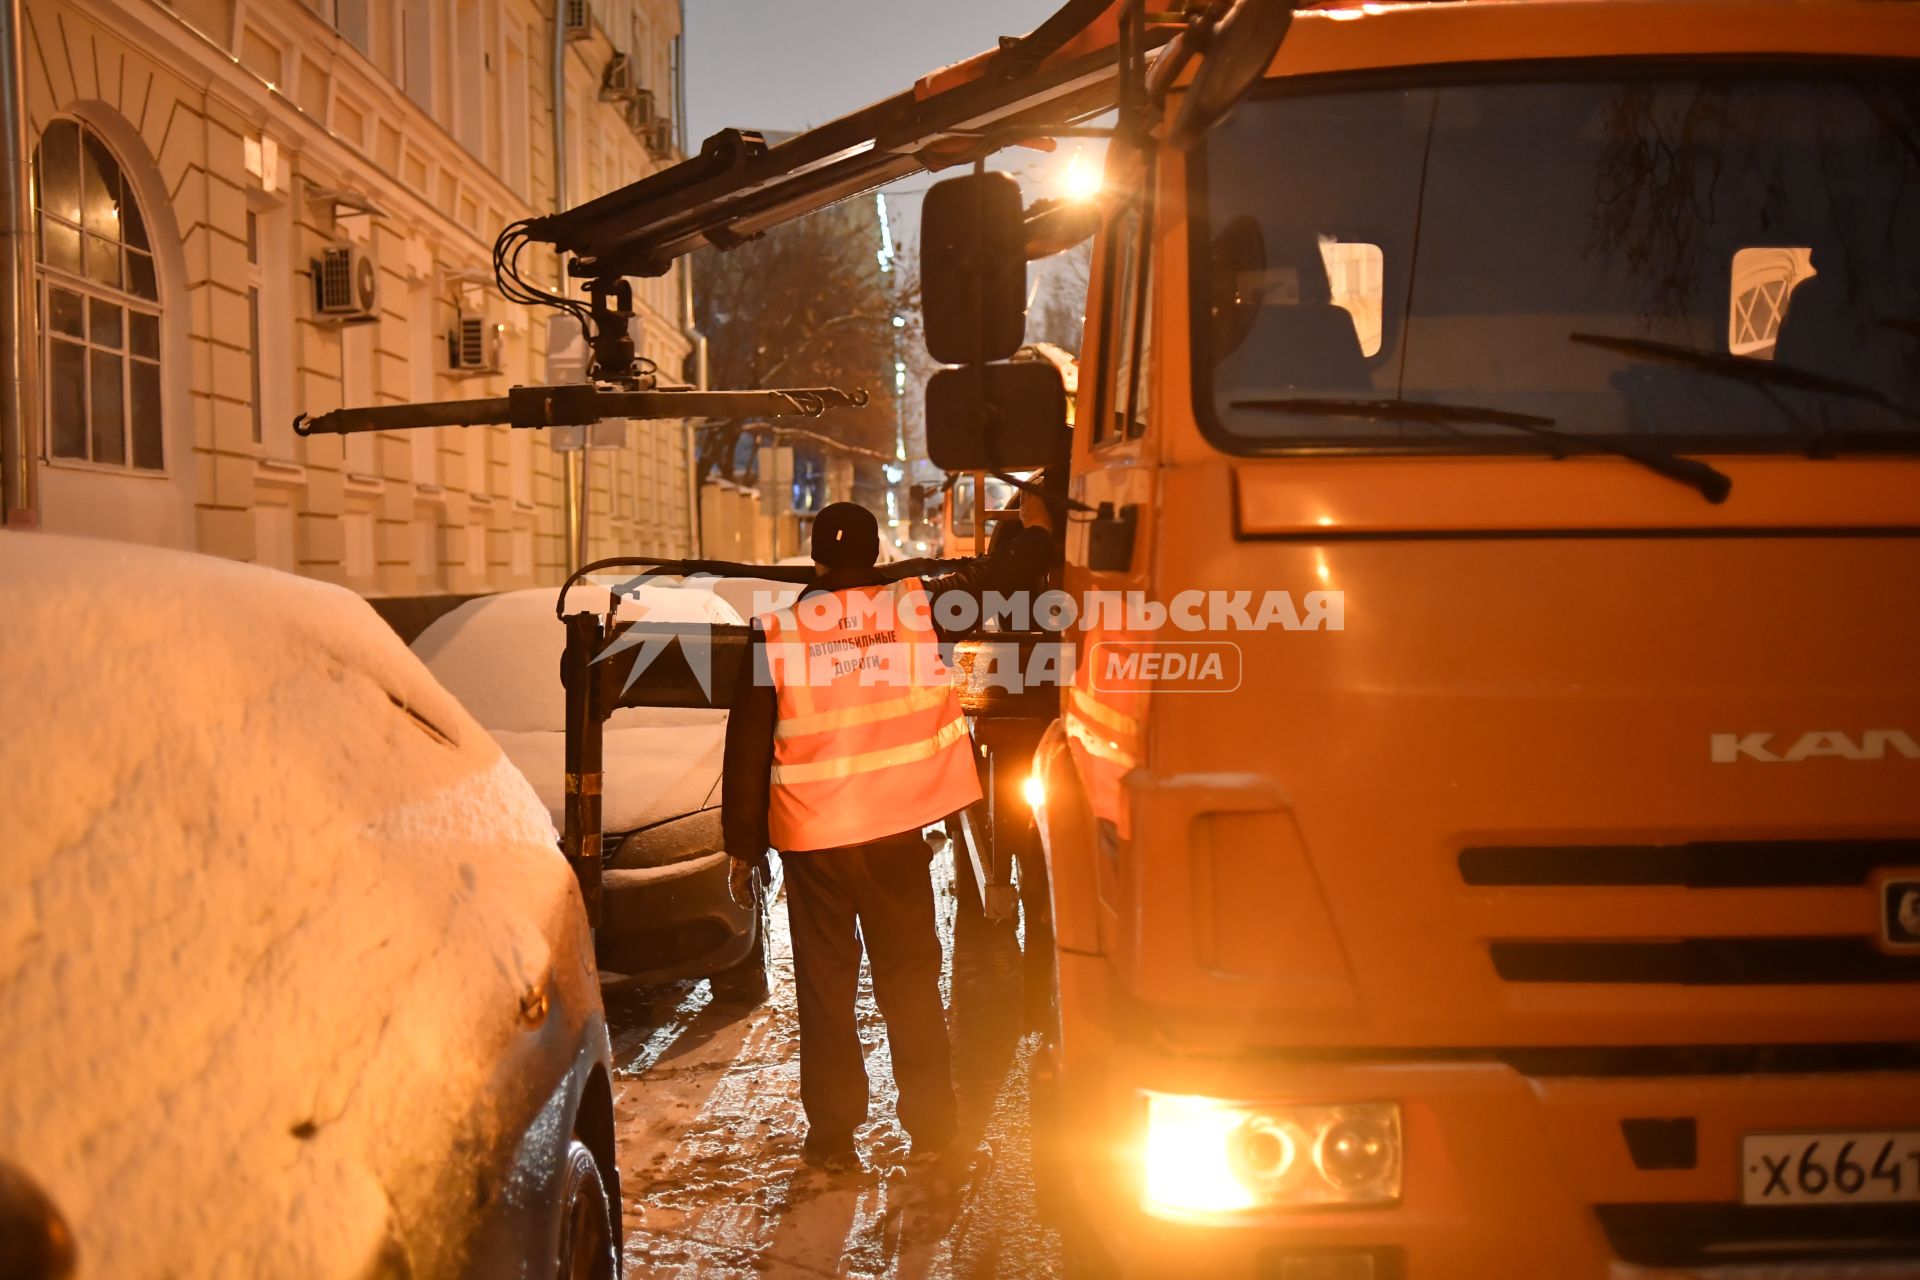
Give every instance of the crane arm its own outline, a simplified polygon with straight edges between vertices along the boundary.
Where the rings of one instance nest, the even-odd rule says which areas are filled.
[[[755,133],[728,129],[710,137],[696,156],[568,210],[524,223],[526,237],[571,255],[570,275],[591,279],[664,274],[675,259],[706,245],[727,249],[780,224],[914,174],[967,162],[1014,141],[1075,126],[1118,105],[1122,81],[1122,17],[1128,0],[1069,0],[1029,35],[923,77],[902,93],[771,146]],[[1180,28],[1177,19],[1148,25],[1143,43],[1159,43]]]

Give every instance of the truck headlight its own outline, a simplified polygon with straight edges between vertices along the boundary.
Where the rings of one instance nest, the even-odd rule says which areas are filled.
[[[1264,1210],[1323,1205],[1384,1204],[1400,1198],[1402,1172],[1400,1108],[1391,1102],[1262,1107],[1205,1097],[1148,1092],[1144,1154],[1144,1207],[1149,1213],[1178,1218],[1229,1216]]]

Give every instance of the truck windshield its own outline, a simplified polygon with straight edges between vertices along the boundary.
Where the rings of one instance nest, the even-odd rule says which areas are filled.
[[[1473,415],[1287,413],[1288,398],[1447,403],[1553,421],[1561,432],[1658,438],[1662,448],[1743,451],[1801,448],[1811,436],[1920,443],[1920,75],[1905,71],[1805,69],[1733,66],[1637,75],[1341,89],[1287,87],[1243,103],[1209,136],[1195,173],[1196,326],[1198,408],[1227,447],[1439,447],[1518,451],[1537,446]]]

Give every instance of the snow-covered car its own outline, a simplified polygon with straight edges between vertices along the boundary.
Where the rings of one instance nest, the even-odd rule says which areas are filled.
[[[730,895],[719,808],[726,716],[723,710],[625,708],[610,715],[603,735],[602,848],[605,859],[597,950],[603,972],[650,982],[706,977],[722,999],[759,1000],[767,994],[767,891],[757,885],[751,902],[737,904]],[[411,644],[442,685],[459,698],[531,782],[558,826],[564,821],[565,703],[559,674],[565,639],[552,588],[534,588],[470,599],[437,618]],[[740,624],[741,613],[714,591],[663,585],[639,586],[620,606],[620,618],[670,623]],[[602,609],[609,597],[590,583],[574,587],[571,607]]]
[[[80,1277],[223,1276],[311,1278],[614,1275],[621,1214],[614,1160],[609,1044],[583,904],[542,803],[497,745],[359,597],[337,587],[211,557],[43,534],[0,531],[0,667],[0,1225],[40,1232],[40,1248],[14,1234],[0,1273],[36,1256],[52,1267],[70,1245]]]
[[[686,578],[680,589],[692,591],[707,591],[721,598],[743,618],[750,620],[763,614],[784,608],[793,603],[802,589],[802,584],[758,578],[701,576]],[[801,563],[801,557],[781,561],[783,565]],[[809,558],[804,564],[813,564]]]

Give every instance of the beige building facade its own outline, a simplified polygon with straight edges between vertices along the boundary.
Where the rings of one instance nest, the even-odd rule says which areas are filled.
[[[292,420],[338,407],[488,395],[547,378],[547,316],[506,304],[492,288],[492,241],[505,223],[555,208],[554,11],[518,0],[26,0],[24,78],[34,159],[40,424],[32,449],[33,521],[38,528],[185,547],[323,578],[373,596],[477,592],[556,581],[568,562],[564,465],[547,434],[490,426],[300,439]],[[674,109],[681,20],[677,0],[559,0],[565,34],[564,155],[570,204],[638,178],[677,157]],[[590,454],[589,555],[683,554],[689,550],[689,445],[682,423],[632,423],[624,446]],[[687,354],[678,274],[634,283],[640,350],[676,377]],[[528,256],[527,275],[553,286],[554,261]]]

